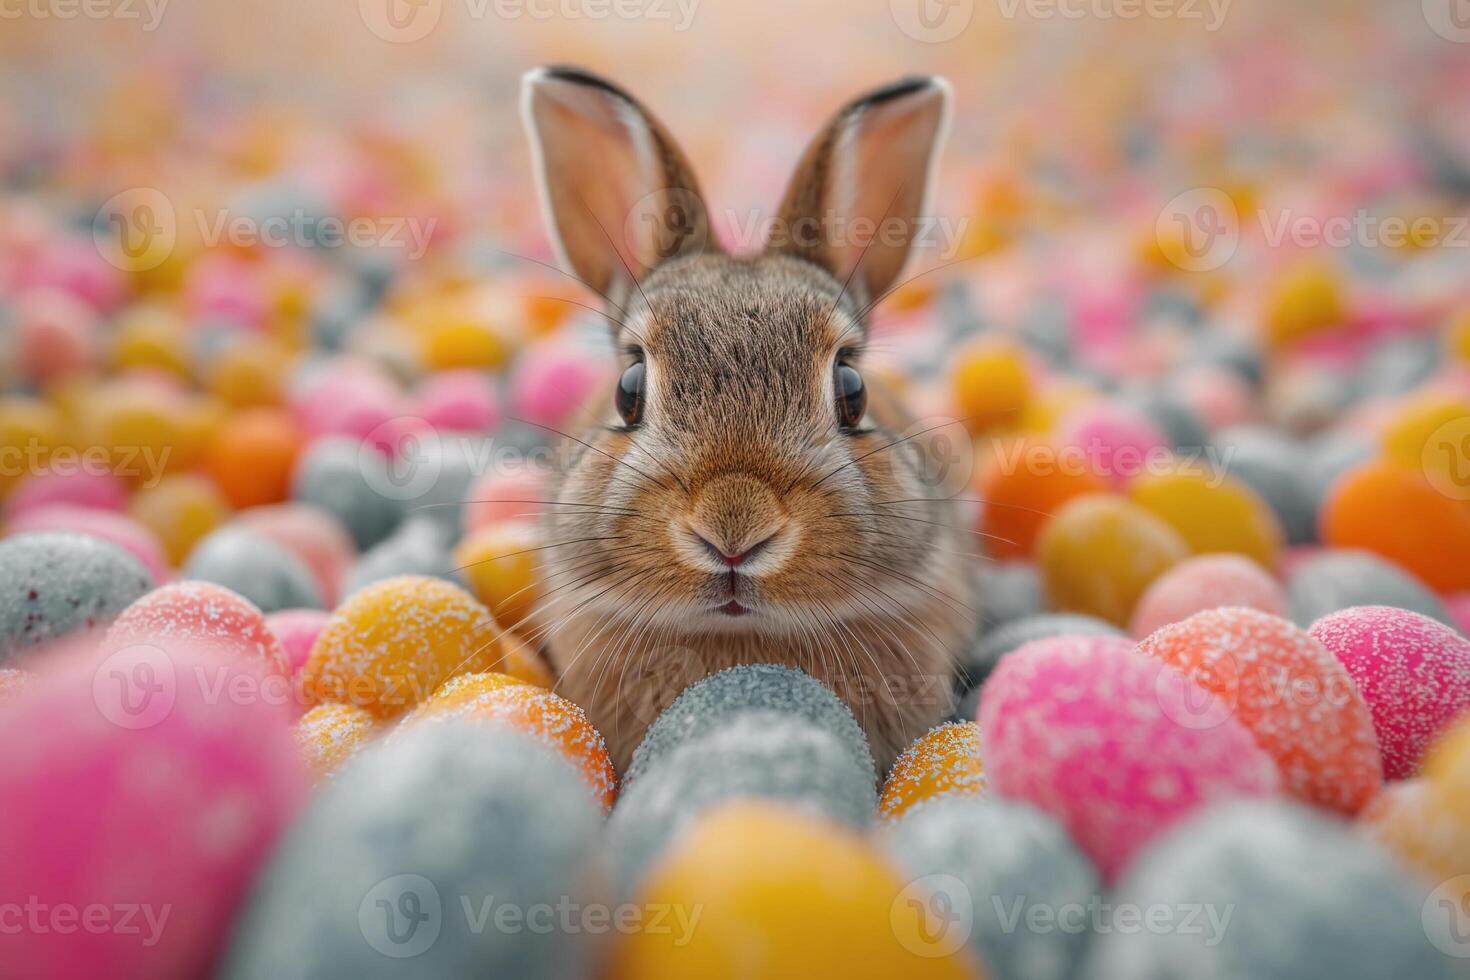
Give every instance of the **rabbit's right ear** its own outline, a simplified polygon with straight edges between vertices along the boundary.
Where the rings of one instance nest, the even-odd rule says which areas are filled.
[[[531,142],[538,185],[549,228],[564,264],[594,290],[615,301],[627,295],[637,281],[663,260],[712,248],[708,214],[692,171],[684,155],[656,119],[628,94],[601,78],[576,68],[550,67],[530,71],[523,77],[522,112]]]

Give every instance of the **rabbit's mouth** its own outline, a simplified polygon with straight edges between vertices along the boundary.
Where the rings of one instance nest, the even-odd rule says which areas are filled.
[[[752,611],[749,607],[742,605],[738,600],[732,599],[722,605],[716,607],[716,611],[723,615],[732,616],[742,616]]]

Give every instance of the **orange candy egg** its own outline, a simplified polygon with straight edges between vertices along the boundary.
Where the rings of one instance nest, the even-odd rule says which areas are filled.
[[[974,722],[946,724],[935,728],[917,740],[900,754],[890,772],[878,804],[879,816],[893,820],[921,802],[948,796],[976,796],[984,794],[986,787],[979,751],[980,730]]]

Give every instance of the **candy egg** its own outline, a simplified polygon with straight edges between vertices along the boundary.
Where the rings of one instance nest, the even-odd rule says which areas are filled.
[[[1403,567],[1438,592],[1470,590],[1470,563],[1462,559],[1470,550],[1470,510],[1463,502],[1436,489],[1424,472],[1384,461],[1365,464],[1345,474],[1331,490],[1320,514],[1321,539],[1331,547],[1371,551]]]
[[[106,466],[106,458],[93,454],[88,461],[71,456],[64,465],[58,459],[52,459],[52,468],[30,472],[17,482],[4,502],[4,513],[7,520],[39,507],[61,504],[113,511],[123,510],[127,500],[127,490],[122,480],[110,472],[103,472],[94,468],[99,464]]]
[[[351,705],[328,703],[311,707],[297,722],[294,731],[296,742],[305,762],[319,779],[331,774],[368,744],[377,729],[377,719],[364,709]]]
[[[465,538],[453,552],[453,564],[463,575],[473,593],[490,608],[497,622],[511,629],[518,628],[528,617],[538,600],[540,592],[536,575],[536,559],[543,539],[538,525],[523,520],[491,524]]]
[[[1120,626],[1125,625],[1137,601],[1156,577],[1188,556],[1189,549],[1184,539],[1168,524],[1145,509],[1120,498],[1103,495],[1087,495],[1069,502],[1044,527],[1038,541],[1038,556],[1052,605],[1058,609],[1091,615]]]
[[[127,607],[110,626],[103,643],[107,651],[120,651],[132,646],[156,647],[172,655],[206,651],[263,663],[268,675],[287,679],[290,675],[286,656],[274,634],[269,630],[263,613],[247,599],[225,587],[207,582],[178,580],[148,593]]]
[[[208,470],[233,506],[240,508],[279,503],[287,498],[291,483],[291,474],[302,443],[302,436],[296,425],[284,411],[267,408],[253,408],[238,413],[227,420],[212,442],[206,463]]]
[[[1391,562],[1369,552],[1350,550],[1330,550],[1303,560],[1292,568],[1287,580],[1291,618],[1300,625],[1307,626],[1324,616],[1349,607],[1375,605],[1399,607],[1448,623],[1449,615],[1440,599],[1415,577]]]
[[[1208,474],[1202,470],[1187,466],[1173,472],[1147,474],[1134,481],[1129,490],[1130,499],[1168,523],[1183,537],[1191,552],[1198,554],[1221,552],[1243,554],[1269,569],[1284,542],[1284,534],[1278,521],[1259,496],[1239,482],[1221,474]]]
[[[827,686],[799,670],[777,664],[758,664],[730,668],[708,676],[684,690],[652,723],[634,754],[623,778],[628,786],[678,748],[716,730],[744,714],[755,712],[774,712],[807,721],[837,737],[875,782],[876,773],[867,739],[850,710]]]
[[[139,488],[128,504],[129,514],[151,530],[162,542],[171,565],[181,565],[198,541],[229,518],[230,506],[211,480],[191,474],[166,475],[157,485]]]
[[[212,661],[195,656],[131,659],[125,654],[99,659],[94,655],[50,667],[0,711],[0,730],[7,744],[22,748],[0,757],[0,858],[14,902],[30,903],[47,927],[6,931],[4,971],[17,976],[190,977],[210,974],[252,879],[304,799],[308,783],[280,709],[259,698],[221,696],[220,691],[255,690],[253,674],[232,671],[221,677]]]
[[[289,503],[273,506],[252,508],[240,514],[235,524],[270,540],[293,554],[308,567],[327,606],[334,606],[339,598],[343,581],[356,555],[354,543],[340,522],[325,510],[303,503]]]
[[[1215,439],[1218,465],[1232,477],[1251,490],[1268,505],[1284,531],[1288,545],[1306,544],[1316,541],[1317,525],[1317,498],[1303,477],[1301,462],[1305,449],[1294,441],[1272,430],[1260,427],[1239,427],[1219,433]]]
[[[983,688],[979,712],[982,758],[992,793],[1029,803],[1058,819],[1108,879],[1123,869],[1136,851],[1197,808],[1232,797],[1268,795],[1277,791],[1281,778],[1274,763],[1218,698],[1191,683],[1181,672],[1143,657],[1129,640],[1111,637],[1062,637],[1032,642],[1004,659]]]
[[[1092,616],[1063,613],[1043,613],[1017,619],[985,632],[980,641],[974,646],[961,665],[960,675],[965,684],[978,685],[989,675],[1001,658],[1030,641],[1065,635],[1122,636],[1122,632],[1112,625]]]
[[[955,796],[979,796],[985,794],[986,784],[979,752],[980,731],[973,722],[942,724],[917,739],[898,756],[890,770],[878,803],[878,813],[881,818],[894,819],[926,801]]]
[[[590,917],[596,907],[606,911],[600,855],[600,815],[573,769],[556,754],[506,727],[453,721],[415,728],[358,752],[325,784],[282,841],[254,888],[217,975],[227,980],[290,975],[384,977],[401,972],[409,959],[416,974],[446,977],[495,976],[542,980],[588,980],[598,945]]]
[[[366,549],[384,539],[399,524],[404,512],[403,500],[392,492],[396,486],[390,477],[387,460],[372,447],[344,437],[331,437],[312,442],[297,460],[291,483],[291,496],[295,500],[317,506],[335,516],[352,536],[359,549]]]
[[[58,409],[40,400],[17,396],[0,396],[0,449],[6,454],[0,464],[0,496],[4,495],[21,477],[49,459],[53,451],[63,443],[67,422]]]
[[[316,639],[330,618],[330,613],[319,609],[285,609],[265,615],[266,626],[278,640],[285,655],[288,670],[294,677],[303,668]]]
[[[83,374],[96,366],[100,359],[97,314],[84,303],[59,289],[35,289],[19,298],[10,340],[18,366],[25,377],[41,385],[51,384],[71,376]]]
[[[7,522],[6,529],[10,535],[34,532],[60,532],[81,533],[110,542],[124,549],[142,564],[154,582],[160,583],[169,579],[172,573],[157,536],[148,528],[139,522],[119,513],[65,504],[55,504],[28,510]]]
[[[580,408],[590,393],[599,390],[608,381],[609,369],[607,360],[593,352],[559,341],[542,341],[523,352],[516,365],[509,398],[513,412],[517,417],[541,426],[564,427],[573,412]]]
[[[490,432],[498,425],[499,417],[495,389],[485,375],[476,371],[448,371],[435,374],[428,378],[414,394],[414,414],[422,418],[432,427],[438,430],[473,432]]]
[[[17,535],[0,541],[0,567],[5,570],[6,583],[0,590],[0,664],[8,661],[24,652],[76,632],[104,626],[154,585],[149,573],[137,559],[118,546],[93,536],[54,532]]]
[[[351,567],[342,583],[341,594],[349,596],[377,582],[404,575],[427,576],[462,582],[464,577],[455,565],[444,528],[436,521],[417,516],[405,521],[387,537],[363,553]]]
[[[1097,873],[1054,819],[1031,807],[1010,800],[963,798],[936,799],[905,814],[882,835],[881,844],[901,871],[928,890],[932,908],[949,908],[955,917],[968,910],[970,918],[950,924],[969,933],[968,942],[997,976],[1058,980],[1073,976],[1088,940],[1087,911],[1102,887]],[[1016,928],[1020,922],[1041,923],[1038,928]]]
[[[1447,881],[1470,873],[1470,836],[1465,823],[1447,803],[1443,789],[1426,779],[1410,778],[1388,784],[1358,815],[1357,827],[1366,836],[1395,855],[1404,866],[1430,881]]]
[[[1066,457],[1050,444],[1027,440],[998,448],[995,457],[982,471],[979,494],[983,503],[979,528],[986,554],[998,559],[1029,558],[1036,553],[1038,539],[1044,527],[1067,503],[1079,497],[1102,492],[1106,485],[1076,457]]]
[[[181,572],[185,577],[222,585],[244,596],[265,612],[298,607],[321,608],[324,604],[319,587],[307,566],[293,554],[269,539],[245,527],[227,526],[213,532],[198,543]]]
[[[972,433],[979,433],[997,426],[1011,426],[1016,424],[1031,395],[1031,378],[1022,351],[1007,342],[984,339],[959,352],[951,362],[954,366],[949,380],[952,399],[966,426]]]
[[[1121,405],[1104,404],[1083,407],[1072,413],[1063,423],[1061,439],[1063,445],[1079,452],[1087,461],[1089,471],[1102,477],[1112,490],[1120,490],[1140,474],[1168,448],[1166,437],[1151,420],[1137,410]]]
[[[1352,815],[1378,791],[1383,771],[1371,712],[1343,664],[1311,634],[1281,618],[1247,608],[1228,607],[1206,611],[1156,631],[1138,645],[1143,652],[1183,672],[1200,687],[1216,695],[1280,767],[1285,790],[1309,802]]]
[[[1120,917],[1091,944],[1081,976],[1087,980],[1121,977],[1159,980],[1180,975],[1305,980],[1376,980],[1393,976],[1445,980],[1454,975],[1450,962],[1425,936],[1423,888],[1406,877],[1383,851],[1362,844],[1345,824],[1313,810],[1280,801],[1251,801],[1207,810],[1145,852],[1119,883],[1111,902],[1114,909],[1171,910],[1150,920],[1158,927],[1134,929]],[[1193,928],[1183,928],[1183,917],[1193,909]]]
[[[1217,554],[1191,558],[1168,570],[1151,584],[1135,607],[1129,631],[1135,638],[1142,639],[1162,627],[1185,619],[1197,612],[1224,606],[1242,606],[1279,616],[1286,615],[1287,601],[1281,585],[1253,561],[1237,555]]]
[[[468,534],[490,524],[511,519],[536,520],[543,512],[541,497],[542,480],[528,469],[508,473],[490,472],[477,479],[468,491],[463,512],[464,529]]]
[[[1422,759],[1432,742],[1470,706],[1470,642],[1449,627],[1410,611],[1383,606],[1365,606],[1341,610],[1316,621],[1309,632],[1344,665],[1372,713],[1386,779],[1405,779],[1417,774]]]
[[[357,704],[382,719],[394,717],[426,698],[446,680],[458,674],[487,671],[501,656],[494,623],[488,611],[460,588],[440,579],[405,575],[375,583],[354,594],[338,608],[318,638],[302,674],[306,693],[311,700]]]

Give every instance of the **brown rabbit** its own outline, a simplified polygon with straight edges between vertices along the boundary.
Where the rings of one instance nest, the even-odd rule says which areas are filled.
[[[545,68],[525,76],[523,109],[552,236],[566,267],[605,299],[623,369],[615,390],[600,394],[548,487],[538,623],[565,694],[588,710],[621,770],[657,713],[689,684],[714,671],[745,662],[778,662],[801,668],[828,684],[849,704],[867,733],[880,767],[950,711],[953,664],[975,629],[973,572],[953,502],[934,492],[914,450],[916,427],[893,397],[861,372],[868,309],[895,282],[908,256],[948,114],[949,88],[940,78],[911,78],[867,94],[839,111],[801,158],[762,253],[728,256],[713,241],[709,217],[690,164],[665,130],[639,102],[608,82],[575,68]]]

